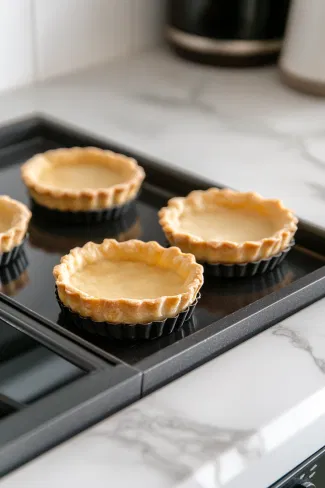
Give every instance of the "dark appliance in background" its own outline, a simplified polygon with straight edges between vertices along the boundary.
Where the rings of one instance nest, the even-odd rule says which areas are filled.
[[[167,0],[166,37],[169,43],[176,52],[184,58],[203,63],[225,66],[252,66],[265,64],[276,61],[281,48],[289,6],[291,0]]]
[[[325,446],[298,466],[276,483],[269,488],[323,488],[325,485]]]

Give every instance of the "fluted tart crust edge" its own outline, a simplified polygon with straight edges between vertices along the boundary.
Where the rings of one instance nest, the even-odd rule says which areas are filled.
[[[176,197],[169,200],[167,206],[159,210],[159,221],[167,239],[171,245],[178,246],[183,252],[193,253],[199,262],[231,264],[240,263],[246,263],[268,258],[286,249],[292,240],[297,229],[298,219],[290,210],[286,208],[281,200],[264,198],[255,192],[238,192],[228,189],[211,188],[205,191],[197,190],[184,197]],[[228,207],[234,204],[234,208],[239,205],[244,209],[246,204],[264,208],[274,216],[275,221],[278,217],[280,223],[278,230],[271,235],[257,241],[236,242],[227,240],[207,240],[178,229],[179,219],[186,208],[198,208],[202,210],[206,206],[217,206],[223,202],[227,202]]]

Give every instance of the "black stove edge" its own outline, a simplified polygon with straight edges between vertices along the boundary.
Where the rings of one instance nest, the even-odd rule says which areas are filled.
[[[6,302],[5,297],[0,295],[0,320],[19,330],[33,338],[56,353],[64,357],[74,364],[78,366],[82,369],[89,372],[93,370],[106,369],[109,363],[81,347],[75,343],[62,336],[53,330],[40,324],[36,321],[12,306]],[[121,364],[121,362],[117,359],[110,364]]]
[[[73,436],[126,406],[140,399],[141,385],[141,374],[123,365],[119,365],[114,368],[93,372],[81,378],[10,416],[2,421],[0,427],[0,477],[1,477],[49,449]]]
[[[74,348],[70,344],[74,344],[78,347],[77,352],[76,360],[80,361],[80,358],[92,365],[96,368],[105,366],[109,363],[114,364],[121,364],[131,366],[112,354],[106,353],[104,360],[100,356],[100,352],[99,348],[95,348],[91,351],[87,346],[87,341],[79,337],[79,344],[76,343],[74,336],[68,329],[64,329],[64,332],[53,327],[53,323],[49,320],[35,312],[31,312],[25,305],[18,304],[12,298],[0,293],[0,320],[1,318],[1,312],[5,310],[8,314],[12,312],[10,325],[15,325],[15,319],[19,316],[21,325],[16,327],[28,333],[33,337],[40,341],[41,337],[51,338],[51,330],[55,337],[63,338],[69,351]],[[137,366],[132,366],[134,370],[138,371]],[[54,350],[55,345],[51,348]]]
[[[19,410],[8,417],[1,420],[0,427],[0,478],[14,469],[90,426],[107,417],[122,408],[140,399],[142,388],[142,373],[133,368],[122,363],[118,360],[109,362],[100,358],[52,330],[41,325],[23,313],[2,301],[0,311],[0,321],[13,327],[27,334],[46,347],[75,364],[86,372],[85,376],[81,377],[51,393],[41,399],[26,406],[21,405]]]

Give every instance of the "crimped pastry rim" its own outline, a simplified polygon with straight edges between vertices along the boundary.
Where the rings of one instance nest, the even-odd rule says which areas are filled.
[[[32,214],[26,205],[6,195],[0,195],[0,203],[3,202],[12,209],[17,217],[17,222],[11,227],[5,231],[0,233],[0,253],[6,253],[11,251],[15,247],[21,244],[21,243],[25,237],[30,219]],[[0,208],[0,217],[1,215],[1,206]]]
[[[21,168],[21,176],[26,186],[37,203],[47,207],[55,209],[76,211],[77,210],[86,210],[102,209],[122,205],[136,196],[145,177],[145,172],[135,159],[115,152],[94,147],[76,147],[69,148],[62,148],[51,150],[41,153],[35,155],[24,163]],[[112,159],[116,159],[126,167],[127,165],[132,175],[125,181],[108,187],[96,188],[68,189],[61,189],[50,184],[46,184],[40,181],[35,173],[35,167],[50,164],[54,165],[59,163],[54,163],[50,161],[51,155],[56,155],[64,161],[66,157],[74,153],[78,156],[86,153],[90,159],[99,155],[104,158],[108,158],[106,162],[109,168],[109,163]],[[81,206],[75,208],[74,201],[82,202]],[[55,199],[61,202],[60,208],[55,205]],[[51,205],[45,202],[45,198],[50,199]],[[105,202],[100,204],[97,202]]]
[[[214,263],[233,264],[250,262],[269,257],[283,250],[288,246],[294,235],[297,229],[298,220],[291,210],[285,207],[283,203],[280,199],[271,199],[265,198],[255,192],[239,192],[228,189],[209,188],[208,190],[197,190],[193,191],[184,197],[175,197],[169,200],[166,207],[159,210],[159,222],[169,242],[173,245],[177,245],[186,252],[193,252],[199,261]],[[274,207],[274,213],[278,212],[286,217],[286,225],[282,227],[271,235],[257,241],[253,241],[238,242],[227,240],[222,241],[206,240],[200,237],[179,230],[173,221],[173,217],[181,215],[185,207],[194,207],[199,198],[201,202],[211,198],[215,199],[216,205],[219,197],[227,199],[228,203],[237,198],[239,196],[258,205],[265,206]],[[231,257],[230,261],[223,260],[223,254]]]
[[[182,253],[177,247],[164,248],[154,241],[146,242],[134,239],[127,241],[119,242],[114,239],[106,239],[100,244],[89,242],[82,247],[73,248],[68,255],[62,256],[60,264],[54,267],[53,272],[59,297],[62,303],[73,311],[78,313],[82,316],[88,317],[97,322],[137,324],[141,323],[145,324],[153,321],[175,316],[193,303],[203,283],[203,267],[196,262],[193,255]],[[127,298],[109,299],[91,296],[71,284],[69,280],[74,263],[78,261],[82,263],[89,262],[89,256],[94,253],[102,253],[98,259],[104,258],[107,251],[118,252],[118,248],[123,248],[124,252],[137,253],[137,256],[154,256],[160,259],[163,255],[172,264],[166,268],[175,270],[175,266],[187,265],[190,280],[185,291],[176,295],[164,296],[151,299],[131,299]],[[106,311],[117,306],[117,318]],[[148,262],[145,258],[139,261]]]

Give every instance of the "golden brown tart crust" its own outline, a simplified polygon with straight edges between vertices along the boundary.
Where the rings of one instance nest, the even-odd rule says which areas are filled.
[[[170,199],[166,207],[162,208],[159,213],[159,222],[170,244],[180,247],[183,252],[193,253],[199,262],[229,264],[253,262],[273,256],[287,248],[292,240],[297,229],[297,219],[289,209],[285,208],[281,200],[275,199],[267,199],[254,192],[243,193],[225,189],[211,188],[205,191],[194,191],[185,197],[177,197]],[[203,237],[192,231],[201,225],[202,234],[209,237]],[[223,234],[227,236],[238,236],[238,241],[235,239],[223,238]],[[250,239],[251,232],[254,237]],[[216,237],[212,236],[215,231]],[[190,230],[185,229],[187,225]]]
[[[75,248],[67,255],[61,258],[61,263],[55,267],[53,272],[59,297],[63,305],[84,317],[88,317],[97,322],[136,324],[144,324],[175,316],[189,307],[195,300],[199,290],[203,283],[203,269],[201,265],[197,264],[193,255],[183,253],[177,248],[164,248],[156,242],[144,242],[137,240],[130,240],[126,242],[120,243],[113,239],[105,239],[101,245],[90,242],[81,248]],[[111,287],[114,296],[115,287],[119,286],[122,291],[119,295],[112,298],[100,296],[101,292],[96,296],[82,290],[85,279],[81,277],[80,286],[76,286],[75,278],[78,274],[86,273],[90,268],[99,263],[99,267],[104,269],[106,264],[116,265],[121,268],[130,266],[131,274],[130,278],[135,286],[142,287],[141,283],[146,283],[146,288],[143,294],[136,288],[136,297],[138,293],[140,298],[129,298],[123,295],[123,283],[128,284],[128,275],[121,283],[114,274],[106,273],[106,286]],[[165,279],[165,273],[169,277],[173,275],[183,284],[177,294],[167,280],[163,284],[166,292],[166,286],[170,286],[171,294],[166,293],[146,299],[146,292],[159,284],[160,279]],[[137,264],[142,265],[150,270],[149,277],[153,270],[157,272],[157,278],[155,282],[143,280],[137,285],[138,276],[132,270]],[[90,285],[96,287],[96,279],[90,275]]]
[[[21,244],[26,234],[31,216],[31,213],[25,205],[7,196],[0,196],[0,253],[6,253],[10,251]]]
[[[48,208],[64,211],[87,211],[105,209],[122,205],[134,199],[138,193],[145,176],[144,170],[135,159],[110,151],[92,147],[81,148],[76,147],[67,149],[58,149],[35,155],[22,166],[21,172],[23,181],[28,188],[31,196],[37,203]],[[82,171],[88,171],[80,181],[80,185],[76,184],[82,175]],[[71,180],[71,188],[68,187]]]

